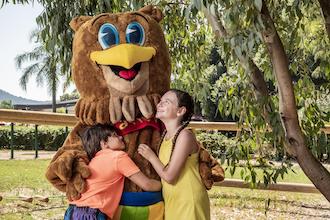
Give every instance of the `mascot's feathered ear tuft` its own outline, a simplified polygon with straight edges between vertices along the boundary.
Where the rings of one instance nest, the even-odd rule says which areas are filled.
[[[156,7],[155,7],[152,5],[148,5],[144,7],[138,10],[138,11],[148,15],[155,19],[158,23],[159,22],[163,19],[163,15],[160,9]]]
[[[74,18],[73,18],[69,24],[71,28],[75,31],[77,31],[82,24],[91,19],[93,18],[90,16],[79,16]]]

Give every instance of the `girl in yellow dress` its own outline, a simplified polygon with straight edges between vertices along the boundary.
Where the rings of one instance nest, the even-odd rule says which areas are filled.
[[[192,98],[188,93],[176,89],[172,89],[163,95],[160,102],[157,106],[157,110],[156,117],[160,119],[164,124],[166,129],[162,136],[159,157],[146,145],[142,144],[139,147],[138,152],[152,164],[154,168],[161,178],[162,184],[162,189],[165,206],[165,220],[210,220],[210,207],[208,195],[199,173],[198,155],[199,147],[197,143],[195,135],[189,130],[184,128],[188,125],[193,113],[194,106]]]

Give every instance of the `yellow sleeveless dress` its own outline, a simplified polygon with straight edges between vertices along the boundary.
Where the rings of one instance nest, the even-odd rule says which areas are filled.
[[[177,181],[174,185],[169,184],[162,179],[162,190],[165,206],[165,220],[210,220],[210,205],[208,195],[206,189],[201,180],[199,172],[198,157],[198,153],[194,153],[188,157],[184,167]],[[172,139],[168,140],[164,139],[161,145],[159,153],[159,159],[164,165],[168,164],[172,148]]]

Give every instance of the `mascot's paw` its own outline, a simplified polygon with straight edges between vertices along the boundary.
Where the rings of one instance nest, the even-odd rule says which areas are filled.
[[[49,166],[46,173],[46,178],[58,189],[67,193],[67,196],[70,201],[79,198],[81,193],[85,190],[86,183],[85,179],[90,176],[90,171],[88,167],[88,158],[85,152],[80,150],[66,150],[52,162]]]
[[[204,147],[200,144],[199,163],[199,170],[201,177],[202,180],[205,186],[208,190],[211,189],[212,186],[214,182],[220,182],[224,180],[225,176],[223,168],[220,165],[217,160],[214,159]]]
[[[47,176],[54,177],[58,178],[64,182],[70,181],[71,178],[73,174],[72,174],[76,169],[78,172],[82,172],[82,176],[88,176],[89,174],[88,168],[87,166],[88,162],[88,158],[86,153],[84,151],[76,150],[67,150],[62,153],[58,158],[49,165],[47,173]]]
[[[72,175],[72,169],[75,158],[74,156],[74,152],[70,151],[66,151],[68,152],[65,152],[51,164],[52,168],[52,169],[54,172],[58,177],[60,179],[65,182],[69,181]]]
[[[219,182],[223,181],[225,177],[225,173],[223,168],[220,165],[217,160],[215,160],[211,155],[211,164],[212,178],[214,182]]]
[[[75,164],[74,166],[75,170],[74,170],[76,174],[81,174],[79,175],[83,178],[81,179],[85,179],[89,177],[91,173],[90,172],[89,168],[88,167],[88,162],[87,158],[78,158],[75,160]]]
[[[199,166],[199,170],[202,181],[207,190],[211,189],[211,186],[212,188],[214,182],[212,178],[212,173],[209,167],[206,163],[202,163],[200,162]]]
[[[66,187],[66,195],[69,201],[71,201],[79,199],[81,195],[86,189],[86,180],[90,175],[90,170],[89,170],[85,160],[81,158],[77,158],[74,163],[73,167],[74,169],[73,174],[70,180],[67,182]]]
[[[88,178],[91,174],[89,169],[85,160],[81,158],[76,158],[74,162],[73,169],[74,167],[73,173],[71,179],[67,182],[66,189],[66,195],[69,201],[76,200],[80,198],[82,192],[83,193],[86,189],[86,178]]]
[[[86,182],[85,177],[82,176],[81,173],[75,173],[71,180],[71,181],[66,184],[66,195],[68,200],[71,201],[79,199],[81,197],[81,193],[83,193],[86,189]]]
[[[70,182],[66,184],[66,196],[69,201],[71,201],[79,199],[81,196],[81,195],[76,189],[73,183]]]
[[[56,160],[52,161],[47,168],[46,177],[51,184],[52,184],[58,189],[62,191],[66,191],[66,184],[70,179],[72,175],[72,165],[74,161],[74,158],[71,152],[68,151],[63,153],[62,152],[61,156],[57,157]]]

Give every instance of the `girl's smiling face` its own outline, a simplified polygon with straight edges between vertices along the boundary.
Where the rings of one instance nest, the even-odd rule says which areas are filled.
[[[157,107],[156,118],[161,119],[172,119],[177,118],[181,116],[181,111],[183,107],[178,107],[178,100],[176,94],[173,92],[169,91],[163,95],[160,101],[157,105]]]

